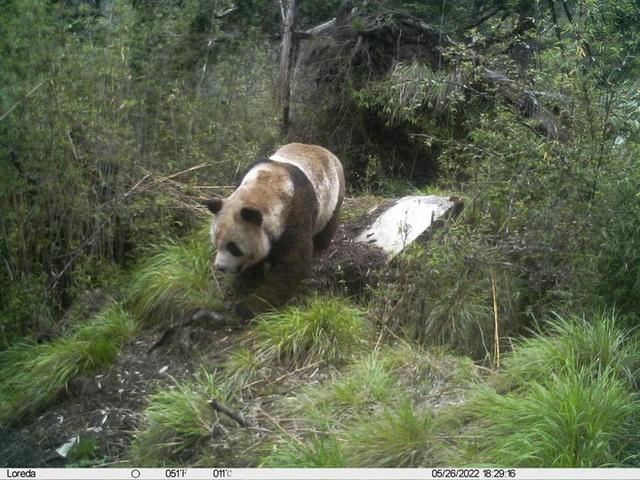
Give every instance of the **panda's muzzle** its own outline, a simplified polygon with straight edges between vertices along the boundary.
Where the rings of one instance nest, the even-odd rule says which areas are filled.
[[[223,273],[236,274],[240,273],[241,269],[241,267],[231,267],[219,264],[214,264],[214,268],[219,272]]]

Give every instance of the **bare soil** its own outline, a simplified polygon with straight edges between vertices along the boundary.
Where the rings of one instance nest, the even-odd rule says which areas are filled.
[[[141,412],[148,402],[148,396],[157,390],[189,377],[203,364],[211,368],[224,361],[225,353],[235,345],[242,332],[228,327],[222,330],[213,328],[207,335],[202,327],[190,329],[192,336],[198,338],[198,345],[193,344],[194,350],[190,352],[169,343],[149,351],[157,342],[164,332],[147,332],[136,341],[123,349],[114,365],[107,371],[93,377],[76,378],[70,384],[67,392],[61,396],[60,401],[34,418],[26,419],[23,423],[9,427],[0,427],[0,463],[6,467],[63,467],[68,461],[55,451],[64,444],[77,436],[80,440],[95,439],[98,450],[98,457],[108,464],[116,464],[122,461],[130,443]]]
[[[375,281],[373,273],[387,262],[387,256],[383,250],[378,247],[363,244],[355,240],[365,228],[394,203],[393,201],[382,201],[370,208],[360,216],[341,222],[328,249],[319,256],[314,263],[313,274],[309,284],[314,290],[341,291],[349,295],[360,295],[366,286]],[[361,202],[371,203],[367,197],[345,199],[343,209],[347,211],[358,211],[362,210]]]

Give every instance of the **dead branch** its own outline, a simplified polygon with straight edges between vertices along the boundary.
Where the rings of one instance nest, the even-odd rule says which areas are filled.
[[[239,6],[232,5],[231,7],[224,11],[217,13],[213,14],[216,19],[222,19],[233,14],[239,10]]]
[[[14,109],[18,107],[23,101],[27,99],[37,91],[45,82],[46,81],[42,81],[38,84],[31,90],[22,98],[11,107],[1,116],[0,117],[0,121],[4,120],[6,117],[12,113]]]
[[[202,309],[190,315],[185,316],[180,322],[173,323],[167,327],[158,340],[146,351],[148,355],[157,348],[166,344],[173,339],[176,333],[181,330],[188,327],[201,320],[211,320],[213,323],[207,325],[208,329],[215,330],[226,327],[239,327],[245,324],[242,320],[234,318],[213,310],[206,310]]]
[[[292,69],[294,64],[294,58],[296,49],[294,31],[297,19],[297,9],[296,0],[288,0],[286,14],[283,21],[283,33],[278,84],[277,88],[278,92],[278,105],[280,110],[282,122],[281,127],[282,132],[285,136],[288,130],[289,120],[290,100]]]
[[[226,415],[237,422],[240,426],[245,427],[250,427],[250,423],[239,413],[232,410],[228,407],[222,404],[221,402],[214,398],[211,398],[208,403],[217,411],[222,413]]]

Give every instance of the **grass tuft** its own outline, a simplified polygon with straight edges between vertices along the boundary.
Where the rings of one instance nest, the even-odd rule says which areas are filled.
[[[497,380],[506,388],[525,388],[532,381],[540,382],[549,377],[550,372],[558,373],[588,371],[597,376],[607,370],[618,378],[626,379],[634,387],[640,371],[640,345],[637,340],[618,326],[619,322],[613,312],[606,312],[595,316],[588,321],[583,317],[576,317],[565,318],[558,316],[551,325],[549,334],[544,335],[540,334],[520,341],[512,352],[503,359],[504,372]]]
[[[345,432],[344,453],[350,466],[357,467],[386,467],[401,468],[434,466],[442,457],[442,443],[436,433],[435,415],[429,410],[415,410],[409,399],[403,398],[393,405],[371,416],[363,416],[350,428]]]
[[[364,314],[361,310],[338,298],[326,297],[314,297],[304,306],[290,306],[283,311],[266,314],[260,317],[256,329],[256,350],[261,359],[282,361],[298,365],[322,360],[329,363],[343,361],[349,358],[362,344],[366,335]]]
[[[233,351],[225,361],[223,374],[225,381],[226,389],[230,391],[237,391],[259,380],[262,376],[263,366],[258,357],[254,352],[245,347],[239,347]]]
[[[141,265],[133,275],[130,291],[129,303],[133,312],[145,323],[169,321],[176,316],[187,311],[202,308],[221,308],[222,301],[211,272],[212,246],[200,233],[182,243],[168,243],[161,252],[151,257]]]
[[[460,460],[518,467],[575,468],[612,466],[620,463],[623,451],[632,435],[633,416],[639,405],[622,380],[617,379],[609,370],[594,379],[591,371],[582,370],[566,372],[555,377],[546,385],[535,383],[523,394],[500,395],[489,389],[475,397],[465,409],[472,414],[472,425],[467,432],[473,438]]]
[[[606,312],[589,319],[576,317],[564,318],[558,316],[550,327],[550,335],[539,334],[516,344],[513,351],[504,358],[503,367],[488,384],[477,388],[467,405],[452,409],[447,415],[466,425],[464,438],[472,438],[468,442],[463,441],[458,462],[486,462],[497,465],[512,465],[517,467],[578,468],[618,465],[637,454],[629,445],[636,440],[638,399],[635,391],[639,360],[637,339],[619,328],[614,313]]]
[[[364,359],[350,366],[342,376],[331,381],[305,389],[302,393],[295,398],[292,408],[317,428],[325,430],[332,426],[346,421],[357,413],[365,409],[371,408],[375,405],[388,403],[395,393],[397,381],[389,369],[377,355],[371,354]]]
[[[223,398],[215,376],[202,370],[195,381],[189,381],[178,384],[172,389],[160,391],[150,397],[149,404],[143,412],[141,424],[131,447],[132,460],[136,464],[147,466],[177,465],[193,456],[196,447],[215,434],[214,427],[217,423],[216,412],[208,402],[212,397]]]
[[[265,458],[260,466],[274,468],[335,468],[346,467],[347,463],[342,450],[342,446],[334,436],[324,436],[304,443],[288,438],[282,442],[273,445],[270,455]]]
[[[0,399],[0,422],[5,423],[37,410],[57,397],[59,393],[65,389],[72,378],[81,375],[90,375],[112,364],[119,352],[122,345],[136,334],[136,325],[131,315],[117,304],[100,312],[89,322],[78,327],[68,335],[44,344],[20,344],[0,353],[0,389],[3,393]]]

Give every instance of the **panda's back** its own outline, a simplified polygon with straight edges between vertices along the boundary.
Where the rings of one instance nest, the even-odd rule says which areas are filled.
[[[318,214],[313,234],[319,233],[328,223],[337,207],[344,189],[344,176],[342,166],[337,157],[327,150],[319,146],[296,143],[292,143],[283,146],[271,156],[270,160],[294,165],[300,169],[309,180],[314,190],[318,204]]]

